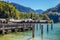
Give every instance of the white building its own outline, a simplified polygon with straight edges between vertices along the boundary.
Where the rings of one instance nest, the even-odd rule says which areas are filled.
[[[47,22],[47,20],[40,20],[40,22]]]
[[[0,23],[6,22],[6,19],[0,19]]]
[[[13,22],[24,22],[22,21],[26,22],[29,21],[30,22],[34,20],[30,19],[23,19],[17,20],[11,19],[8,21]]]

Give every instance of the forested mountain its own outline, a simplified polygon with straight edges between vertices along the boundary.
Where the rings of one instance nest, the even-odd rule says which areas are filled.
[[[59,4],[54,7],[46,10],[45,13],[53,12],[57,12],[60,13],[60,4]]]
[[[51,20],[52,19],[56,24],[56,22],[60,22],[60,4],[58,4],[58,5],[52,8],[48,9],[44,12],[43,13],[43,14],[47,14]]]
[[[16,8],[17,9],[22,12],[34,12],[38,14],[40,14],[44,11],[40,9],[39,10],[35,10],[29,7],[26,7],[16,3],[12,3]]]
[[[16,8],[17,9],[22,12],[36,12],[34,10],[28,7],[26,7],[16,3],[12,3]]]
[[[11,17],[18,19],[19,15],[20,12],[11,4],[6,2],[0,1],[0,18],[13,18]]]
[[[34,20],[50,20],[48,16],[45,14],[37,14],[34,12],[23,12],[18,10],[13,4],[1,1],[0,2],[0,18],[11,19],[9,18],[20,19],[26,19],[30,18]],[[19,7],[20,7],[20,6],[19,5]]]
[[[39,9],[40,10],[36,10],[36,13],[41,14],[43,13],[43,10]]]

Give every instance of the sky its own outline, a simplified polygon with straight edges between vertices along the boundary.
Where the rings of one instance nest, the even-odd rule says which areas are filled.
[[[40,9],[45,11],[46,10],[50,8],[54,7],[58,4],[60,3],[60,0],[6,0],[4,1],[14,2],[21,5],[32,8],[32,9],[36,10]]]

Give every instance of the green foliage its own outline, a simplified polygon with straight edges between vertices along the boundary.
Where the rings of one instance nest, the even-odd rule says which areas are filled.
[[[15,8],[12,4],[4,2],[0,2],[0,18],[12,18],[12,17],[16,19],[19,19],[19,16],[18,16],[20,12],[16,9]]]
[[[50,20],[50,18],[45,14],[39,14],[40,20]]]
[[[45,14],[37,14],[33,12],[28,13],[24,12],[21,12],[20,15],[20,19],[29,19],[30,18],[34,20],[50,20],[48,16]]]
[[[53,20],[48,20],[48,23],[54,23]]]
[[[37,14],[33,12],[28,13],[24,12],[21,12],[16,9],[12,4],[4,2],[0,2],[0,18],[6,18],[7,20],[11,18],[18,19],[29,19],[30,18],[34,20],[50,20],[48,16],[45,14]]]

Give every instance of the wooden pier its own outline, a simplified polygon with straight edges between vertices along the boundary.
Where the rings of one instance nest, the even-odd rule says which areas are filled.
[[[0,24],[0,30],[2,33],[3,34],[8,33],[13,31],[14,32],[23,31],[33,29],[31,28],[35,25],[34,24],[30,23],[15,23],[11,24],[3,23],[5,24],[1,23]]]

